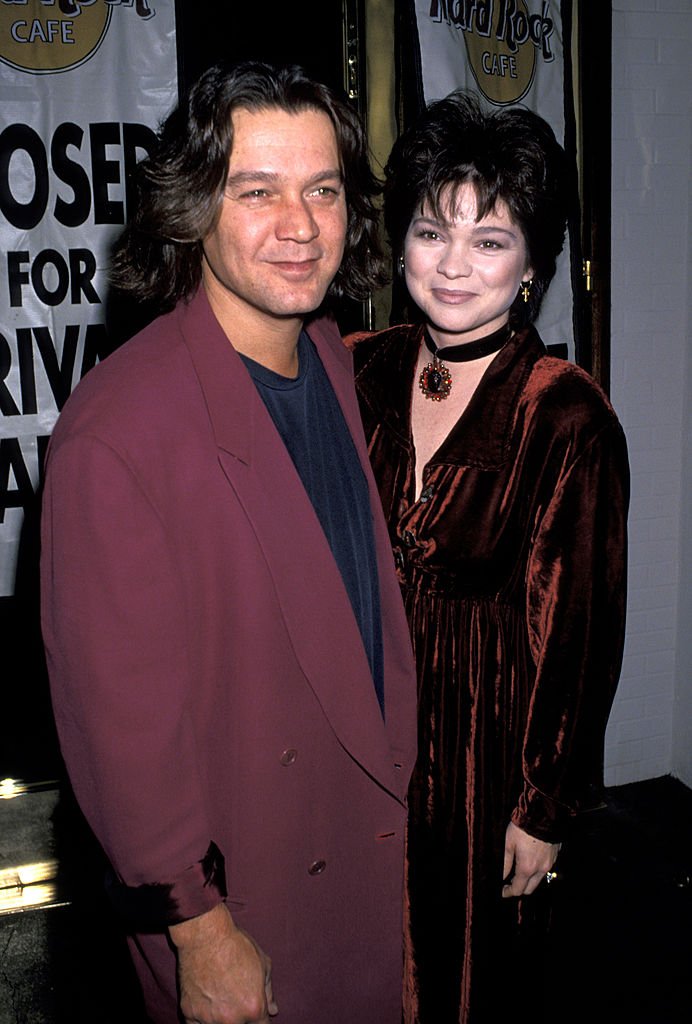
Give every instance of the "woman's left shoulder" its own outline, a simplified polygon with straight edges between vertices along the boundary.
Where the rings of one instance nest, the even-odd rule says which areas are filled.
[[[594,428],[604,427],[610,424],[619,426],[618,418],[606,393],[593,377],[573,362],[546,354],[535,362],[526,382],[524,396],[527,403],[543,416],[550,416],[557,425],[563,424],[572,431],[580,424]]]

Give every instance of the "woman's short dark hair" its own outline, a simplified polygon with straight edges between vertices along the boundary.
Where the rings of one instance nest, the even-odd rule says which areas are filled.
[[[514,222],[522,229],[534,275],[527,304],[518,296],[510,311],[510,321],[515,328],[534,321],[547,288],[554,275],[557,257],[563,247],[572,178],[566,155],[546,121],[533,112],[521,107],[497,108],[486,113],[475,95],[458,90],[429,106],[421,118],[396,141],[385,170],[384,212],[385,224],[396,262],[402,254],[406,231],[424,202],[428,204],[436,216],[443,216],[458,187],[469,182],[476,191],[478,220],[490,212],[500,199],[505,203]]]
[[[382,190],[370,168],[364,131],[356,112],[326,86],[310,79],[299,66],[276,67],[256,60],[233,65],[218,64],[204,72],[187,97],[163,123],[154,153],[137,166],[137,207],[114,252],[110,275],[114,286],[130,298],[152,305],[160,314],[172,308],[179,300],[190,298],[202,282],[202,241],[214,227],[224,192],[233,141],[232,111],[238,108],[255,111],[277,108],[293,113],[314,109],[326,113],[334,126],[343,172],[348,214],[346,242],[343,262],[328,292],[329,299],[363,299],[385,279],[375,200]]]

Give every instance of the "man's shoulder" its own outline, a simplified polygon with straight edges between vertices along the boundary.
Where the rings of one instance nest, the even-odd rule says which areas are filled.
[[[137,423],[168,407],[173,412],[187,381],[193,376],[191,361],[174,311],[159,318],[123,344],[87,373],[73,391],[58,419],[54,432],[55,443],[77,433],[105,434],[137,429]]]

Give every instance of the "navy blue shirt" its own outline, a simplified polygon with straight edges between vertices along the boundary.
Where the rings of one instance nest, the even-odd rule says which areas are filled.
[[[298,344],[299,372],[296,379],[283,377],[245,356],[241,356],[286,446],[321,524],[339,569],[359,626],[381,709],[384,715],[383,661],[378,574],[368,487],[352,438],[333,390],[315,347],[306,333],[302,331]]]

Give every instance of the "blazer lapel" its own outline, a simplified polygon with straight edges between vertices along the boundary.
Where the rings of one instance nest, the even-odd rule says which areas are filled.
[[[358,626],[340,574],[323,531],[291,459],[240,358],[220,328],[201,288],[196,297],[180,313],[181,329],[202,388],[218,446],[220,464],[254,530],[270,570],[288,633],[301,668],[342,744],[359,763],[386,788],[400,798],[390,750]],[[332,380],[343,409],[344,383]],[[345,410],[348,426],[353,429],[352,416]]]
[[[397,763],[412,764],[416,746],[416,688],[414,658],[398,582],[395,574],[392,548],[375,479],[370,464],[361,417],[355,395],[352,352],[334,332],[325,329],[325,321],[316,321],[308,326],[309,333],[316,345],[341,407],[353,440],[368,484],[378,562],[385,672],[385,725],[389,742],[390,758]]]

